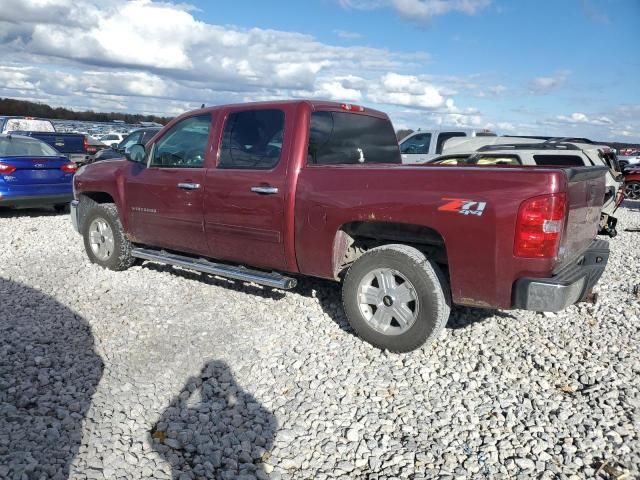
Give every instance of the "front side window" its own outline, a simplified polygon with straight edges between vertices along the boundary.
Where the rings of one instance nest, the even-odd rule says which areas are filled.
[[[431,133],[424,133],[422,134],[417,134],[407,139],[401,143],[400,148],[402,154],[428,154],[431,140]]]
[[[437,145],[436,146],[436,153],[438,154],[442,153],[443,148],[446,141],[451,138],[458,137],[464,137],[467,135],[462,132],[445,132],[447,133],[442,133],[438,135]]]
[[[308,164],[325,165],[371,163],[386,163],[401,164],[401,159],[396,136],[391,123],[385,119],[366,115],[351,113],[322,111],[312,113],[310,124],[308,152]]]
[[[211,114],[205,114],[184,119],[175,125],[156,142],[152,155],[151,166],[167,168],[198,168],[203,166],[204,160],[212,119]]]
[[[278,163],[281,156],[285,116],[283,110],[271,109],[263,109],[261,110],[248,110],[229,114],[225,126],[222,139],[219,168],[246,169],[273,169]]]

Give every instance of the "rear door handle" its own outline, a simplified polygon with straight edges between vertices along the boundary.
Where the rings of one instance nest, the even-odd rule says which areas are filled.
[[[177,184],[178,188],[180,188],[186,190],[195,190],[200,188],[200,184],[196,183],[179,183]]]
[[[277,187],[267,186],[252,186],[250,190],[255,193],[262,194],[277,194],[279,190],[278,189]]]

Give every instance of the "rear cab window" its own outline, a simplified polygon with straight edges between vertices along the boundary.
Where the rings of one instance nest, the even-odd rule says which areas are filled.
[[[47,132],[52,133],[56,131],[53,125],[49,120],[31,119],[22,119],[10,118],[6,120],[2,132],[25,131]]]
[[[400,151],[392,123],[387,119],[363,114],[331,111],[316,111],[311,114],[309,136],[307,164],[314,165],[402,164]]]
[[[585,164],[584,160],[580,156],[574,155],[545,155],[539,154],[533,156],[536,165],[557,166],[584,166]]]

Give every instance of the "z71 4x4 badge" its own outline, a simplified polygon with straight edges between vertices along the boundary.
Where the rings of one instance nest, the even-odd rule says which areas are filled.
[[[482,202],[465,199],[455,198],[442,198],[446,203],[438,208],[439,211],[456,212],[465,215],[473,215],[482,216],[486,206],[486,202]]]

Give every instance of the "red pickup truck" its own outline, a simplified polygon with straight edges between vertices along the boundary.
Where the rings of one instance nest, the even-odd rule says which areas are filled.
[[[392,125],[384,113],[354,105],[313,101],[290,101],[219,106],[189,112],[173,120],[146,144],[130,147],[126,159],[109,160],[82,167],[74,178],[73,225],[82,235],[90,261],[113,270],[127,269],[138,259],[191,268],[196,270],[284,289],[295,287],[298,276],[306,275],[342,281],[343,307],[353,328],[363,338],[376,346],[394,351],[410,351],[435,337],[447,322],[451,303],[478,307],[556,311],[585,299],[603,272],[608,258],[608,243],[595,239],[605,186],[605,167],[431,167],[403,165]]]

